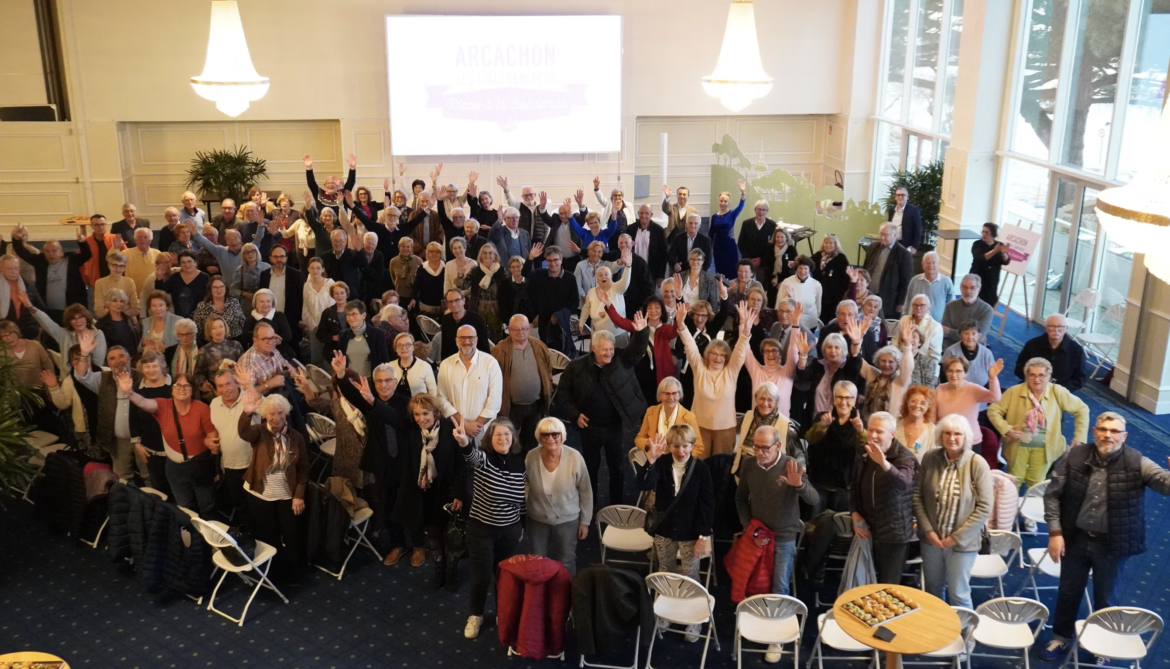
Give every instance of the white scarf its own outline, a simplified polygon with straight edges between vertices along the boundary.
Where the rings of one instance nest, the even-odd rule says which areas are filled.
[[[360,436],[365,437],[366,433],[366,423],[363,414],[355,407],[343,397],[340,400],[340,407],[346,418]]]
[[[422,439],[422,449],[420,459],[420,466],[417,479],[419,487],[424,490],[428,489],[437,477],[437,467],[432,453],[438,447],[440,426],[437,422],[430,431],[420,428],[420,432]]]
[[[254,319],[258,321],[263,319],[267,319],[272,322],[277,312],[275,307],[266,313],[262,313],[252,309],[251,314]]]
[[[422,265],[423,269],[433,276],[437,277],[444,270],[444,266],[440,261],[439,267],[433,271],[431,268],[429,262],[423,262]]]
[[[500,268],[500,263],[496,262],[492,266],[488,267],[481,263],[478,266],[484,274],[484,276],[479,283],[480,288],[485,290],[489,289],[493,276]]]
[[[676,405],[674,411],[669,418],[669,420],[667,420],[664,409],[660,408],[657,430],[657,434],[665,435],[669,428],[674,425],[678,417],[679,405]]]
[[[8,317],[9,308],[12,302],[12,297],[9,282],[0,276],[0,319],[4,319]],[[27,290],[23,278],[18,277],[17,284],[20,291],[27,294]]]

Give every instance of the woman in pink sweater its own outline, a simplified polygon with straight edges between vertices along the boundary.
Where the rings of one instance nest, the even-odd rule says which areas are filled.
[[[986,388],[967,381],[966,376],[970,364],[963,356],[947,356],[942,362],[942,369],[948,381],[938,386],[936,390],[936,414],[940,419],[951,414],[958,414],[964,416],[970,424],[976,447],[982,443],[982,435],[978,420],[979,404],[999,401],[1001,394],[1001,390],[997,376],[1004,366],[1003,359],[998,359],[989,369],[989,380]]]
[[[749,353],[750,330],[757,313],[742,302],[735,306],[739,315],[740,335],[734,350],[721,340],[714,340],[708,346],[704,354],[700,354],[692,336],[685,328],[678,333],[694,375],[693,403],[691,408],[698,422],[703,443],[707,445],[706,455],[732,453],[736,445],[736,426],[735,393],[739,373]],[[679,304],[676,310],[675,323],[685,322],[687,307],[685,302]]]

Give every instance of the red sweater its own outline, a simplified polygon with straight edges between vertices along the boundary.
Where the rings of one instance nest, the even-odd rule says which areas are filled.
[[[673,356],[670,343],[677,335],[677,329],[674,324],[664,323],[655,331],[652,346],[652,360],[657,381],[660,382],[667,377],[676,376]],[[618,327],[631,333],[635,331],[633,322],[619,315],[612,304],[606,307],[606,311],[611,319]]]

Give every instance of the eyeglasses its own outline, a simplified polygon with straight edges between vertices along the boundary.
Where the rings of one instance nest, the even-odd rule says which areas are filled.
[[[455,338],[459,341],[473,341],[477,339],[478,336],[472,335],[470,336],[458,336]]]
[[[834,395],[834,401],[852,401],[856,399],[856,396],[852,395]]]
[[[261,337],[256,339],[263,342],[274,342],[280,340],[279,336],[271,336],[269,337]]]
[[[1094,430],[1099,433],[1115,437],[1125,433],[1125,430],[1113,429],[1106,428],[1100,427],[1095,427]]]
[[[546,432],[539,435],[541,439],[552,439],[559,440],[563,438],[562,433],[556,432]]]
[[[175,390],[190,391],[192,390],[192,386],[188,384],[175,384],[171,387]]]

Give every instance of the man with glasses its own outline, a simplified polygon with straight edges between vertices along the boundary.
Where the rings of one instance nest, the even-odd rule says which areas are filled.
[[[255,388],[264,395],[283,388],[285,384],[284,374],[289,364],[277,350],[281,340],[270,323],[263,321],[256,325],[253,334],[253,346],[243,353],[236,364],[237,372],[245,374]]]
[[[904,187],[899,187],[895,193],[895,204],[887,211],[887,220],[900,229],[900,243],[913,255],[923,242],[923,226],[920,211],[915,205],[910,204],[908,190]]]
[[[306,325],[302,319],[304,278],[304,274],[294,268],[288,267],[288,252],[284,247],[277,245],[272,248],[269,255],[271,267],[261,272],[259,288],[271,290],[275,297],[275,309],[286,316],[292,331],[294,341],[290,342],[294,351],[298,349],[302,330]]]
[[[1145,489],[1150,488],[1162,495],[1170,495],[1170,473],[1125,443],[1127,435],[1125,418],[1113,412],[1105,412],[1098,417],[1094,430],[1094,443],[1074,444],[1052,470],[1050,483],[1044,494],[1045,520],[1049,529],[1048,557],[1060,566],[1061,573],[1053,624],[1053,637],[1040,653],[1041,660],[1056,660],[1069,645],[1074,633],[1082,596],[1092,572],[1093,589],[1092,608],[1096,610],[1119,605],[1119,589],[1123,570],[1129,558],[1146,551],[1146,530]],[[1098,659],[1097,665],[1109,664]]]
[[[246,493],[243,486],[245,473],[252,462],[252,444],[239,437],[239,419],[243,412],[242,392],[234,371],[230,369],[219,369],[214,378],[216,396],[210,403],[210,418],[218,433],[217,437],[224,484],[227,489],[230,506],[224,515],[232,518],[233,524],[250,527],[250,520],[247,515]]]
[[[111,371],[102,371],[97,360],[89,366],[89,373],[74,378],[97,396],[97,444],[110,452],[114,471],[123,481],[132,478],[135,463],[143,479],[150,478],[145,462],[135,462],[135,450],[131,442],[132,434],[130,424],[130,405],[127,394],[120,390],[115,379],[115,374],[129,372],[136,384],[141,381],[141,373],[131,369],[131,358],[126,349],[120,346],[113,346],[108,349],[105,362]],[[95,341],[91,331],[84,331],[78,338],[82,363],[87,362],[95,349]]]
[[[1083,347],[1067,334],[1068,326],[1065,316],[1061,314],[1052,314],[1046,320],[1046,334],[1038,336],[1026,342],[1019,356],[1014,370],[1017,377],[1025,381],[1025,364],[1034,358],[1042,358],[1052,363],[1053,371],[1051,381],[1073,392],[1082,388],[1086,379],[1084,370],[1085,354]]]
[[[471,326],[475,331],[478,338],[478,348],[485,353],[490,353],[489,333],[487,327],[486,322],[480,314],[467,311],[465,304],[466,300],[461,291],[457,289],[452,289],[446,292],[444,301],[447,311],[440,319],[441,337],[440,356],[444,360],[454,355],[460,350],[456,340],[456,333],[463,326]]]
[[[502,371],[503,381],[500,414],[508,417],[518,429],[520,440],[526,452],[538,446],[535,435],[537,424],[548,414],[552,393],[552,370],[548,347],[543,343],[529,337],[531,328],[528,318],[521,313],[510,318],[507,329],[508,337],[492,348],[491,354],[497,361]]]
[[[981,276],[974,274],[967,274],[960,282],[961,299],[953,300],[946,304],[941,320],[944,336],[944,348],[949,348],[960,341],[961,325],[968,321],[976,321],[981,342],[985,342],[990,329],[994,311],[993,307],[979,298],[982,282]]]
[[[563,351],[572,347],[569,323],[572,313],[577,310],[580,302],[577,283],[573,275],[564,270],[562,252],[558,246],[545,247],[537,242],[527,256],[529,260],[524,267],[524,274],[531,284],[529,293],[537,313],[537,322],[540,338],[543,342],[552,345],[551,333],[557,328],[562,332],[564,345],[558,348]],[[545,269],[540,269],[537,260],[543,254]]]
[[[509,207],[516,209],[518,216],[517,224],[520,229],[528,233],[531,242],[545,242],[548,234],[548,228],[546,220],[547,193],[542,191],[538,196],[533,187],[527,185],[522,187],[520,201],[514,199],[508,187],[507,177],[499,176],[496,183],[502,188]],[[501,249],[501,257],[511,257],[505,255]],[[528,253],[523,253],[520,257],[526,257]]]
[[[444,359],[440,365],[437,383],[439,395],[447,401],[443,408],[444,417],[453,417],[462,424],[468,436],[478,442],[484,426],[499,415],[502,392],[502,374],[499,365],[494,357],[477,348],[477,342],[480,338],[475,327],[463,324],[456,329],[458,350],[456,354]]]
[[[43,296],[45,309],[54,322],[59,322],[67,306],[71,304],[89,305],[89,301],[86,284],[82,277],[81,268],[89,258],[89,250],[79,229],[77,236],[79,243],[79,251],[66,254],[57,240],[46,242],[41,253],[35,253],[26,246],[28,232],[21,223],[12,232],[12,247],[18,257],[33,267],[36,276],[34,290],[28,291],[31,301],[34,294],[38,296],[33,305],[40,306],[39,296]],[[35,337],[39,328],[29,315],[25,320],[30,334]],[[14,263],[14,279],[19,276],[19,263]],[[0,305],[0,309],[11,309],[11,305]],[[17,317],[8,320],[19,321]]]
[[[533,247],[532,237],[529,232],[521,227],[521,214],[515,207],[509,207],[504,210],[501,219],[494,224],[488,233],[489,239],[497,248],[501,258],[522,257],[527,257]]]

